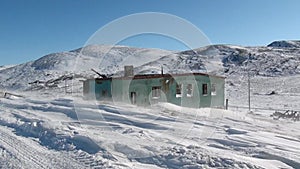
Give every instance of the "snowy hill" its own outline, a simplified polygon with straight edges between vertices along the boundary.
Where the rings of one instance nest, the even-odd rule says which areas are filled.
[[[153,62],[144,65],[138,69],[138,72],[146,72],[151,70],[149,69],[158,70],[156,65],[163,65],[165,70],[171,72],[182,72],[186,71],[203,72],[228,76],[234,74],[244,74],[249,71],[250,71],[252,75],[269,76],[281,76],[299,74],[300,72],[300,48],[285,48],[259,47],[244,47],[229,45],[214,45],[210,46],[177,53],[167,56],[165,56]]]
[[[139,168],[155,169],[162,168],[201,168],[264,169],[299,168],[300,153],[299,124],[286,119],[274,120],[266,113],[262,111],[255,111],[255,113],[248,113],[244,111],[238,111],[206,108],[200,109],[184,108],[166,103],[162,103],[145,108],[119,103],[86,101],[76,97],[64,96],[47,97],[41,96],[39,92],[32,92],[24,98],[0,98],[1,103],[0,110],[0,168],[35,168],[79,168],[122,168],[126,169]]]
[[[281,47],[277,46],[247,47],[228,45],[214,45],[192,50],[178,52],[153,49],[142,49],[123,46],[93,45],[67,52],[53,53],[34,61],[14,66],[0,67],[1,86],[2,90],[19,90],[5,96],[1,90],[0,104],[0,168],[73,168],[129,168],[157,168],[202,168],[265,169],[300,168],[300,127],[298,119],[300,112],[300,84],[299,57],[300,49],[296,47]],[[177,73],[182,72],[207,72],[226,76],[226,97],[229,101],[229,110],[206,108],[195,109],[182,107],[166,103],[159,103],[144,108],[117,102],[83,100],[81,96],[82,92],[82,79],[97,76],[89,69],[93,68],[101,73],[116,76],[122,75],[123,66],[129,64],[135,65],[135,73],[160,73],[162,65],[165,72]],[[248,80],[247,73],[249,69],[251,76],[251,112],[247,111],[248,97]],[[68,93],[69,88],[73,93]]]
[[[165,55],[172,53],[172,51],[167,51],[156,49],[149,49],[135,48],[123,46],[95,45],[94,45],[67,52],[54,53],[44,56],[38,60],[22,64],[7,68],[0,69],[0,76],[1,80],[0,85],[1,89],[14,90],[26,90],[39,89],[45,87],[47,87],[63,85],[61,81],[54,84],[48,85],[48,82],[56,81],[58,79],[64,80],[69,78],[70,80],[74,77],[81,78],[86,78],[95,76],[91,69],[95,69],[104,74],[110,74],[123,69],[123,65],[127,65],[130,64],[136,66],[140,66],[146,60],[150,61],[155,60]],[[38,82],[39,86],[35,86]]]
[[[286,41],[282,40],[284,41],[275,41],[268,45],[268,47],[284,48],[299,48],[300,46],[300,41]]]
[[[203,72],[227,76],[236,75],[236,74],[243,75],[250,71],[250,75],[267,76],[286,76],[300,74],[300,48],[297,47],[300,41],[276,41],[265,47],[245,47],[229,45],[216,45],[208,46],[192,50],[178,52],[155,49],[150,49],[136,48],[124,46],[93,45],[66,52],[55,53],[47,55],[35,61],[30,62],[3,69],[0,69],[0,79],[1,77],[0,87],[9,90],[35,90],[45,88],[62,88],[65,84],[65,80],[71,80],[75,78],[75,83],[79,85],[79,81],[85,78],[96,77],[97,75],[91,71],[92,68],[103,74],[118,76],[122,76],[123,65],[133,65],[135,68],[135,74],[160,73],[162,66],[165,73]]]

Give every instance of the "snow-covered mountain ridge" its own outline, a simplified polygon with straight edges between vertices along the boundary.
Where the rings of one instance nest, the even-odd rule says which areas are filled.
[[[227,76],[244,73],[250,71],[252,75],[267,76],[282,76],[300,74],[300,52],[299,41],[275,41],[267,46],[251,47],[245,47],[229,45],[213,45],[186,51],[179,52],[154,49],[137,48],[124,46],[96,45],[88,46],[67,52],[54,53],[44,56],[40,59],[11,67],[0,69],[0,79],[1,77],[0,87],[6,89],[11,89],[30,90],[35,82],[45,82],[57,79],[66,79],[62,76],[75,76],[78,78],[88,78],[96,76],[91,70],[92,68],[103,74],[108,74],[118,76],[122,75],[123,65],[134,65],[136,74],[155,73],[160,73],[162,66],[166,73],[202,72]]]
[[[300,46],[300,41],[295,40],[293,41],[275,41],[268,45],[268,47],[272,47],[283,48],[296,48],[294,47],[299,48]]]
[[[40,83],[44,83],[58,79],[66,79],[62,77],[65,76],[69,77],[72,76],[86,78],[90,78],[96,76],[90,69],[95,69],[105,74],[109,74],[117,71],[123,69],[123,65],[134,64],[136,66],[142,65],[146,59],[152,61],[169,54],[173,53],[172,51],[168,51],[156,49],[149,49],[137,48],[122,46],[98,45],[92,45],[67,52],[54,53],[41,57],[40,59],[11,67],[0,69],[0,76],[1,80],[0,85],[1,89],[16,90],[26,90],[37,89],[31,85],[33,84]]]
[[[299,47],[244,47],[229,45],[214,45],[192,50],[177,52],[152,49],[143,49],[120,46],[115,47],[104,45],[95,45],[67,52],[50,54],[34,61],[19,65],[0,67],[1,85],[4,89],[29,90],[29,92],[14,91],[0,92],[0,168],[118,168],[176,168],[202,168],[265,169],[300,168],[300,126],[298,121],[300,112],[300,76],[298,72],[299,58]],[[77,96],[82,96],[82,79],[98,76],[90,70],[92,68],[104,74],[122,75],[123,65],[134,64],[136,73],[159,73],[162,65],[165,72],[175,73],[193,71],[214,73],[227,76],[225,91],[226,97],[229,101],[228,110],[209,108],[194,109],[165,103],[154,104],[148,107],[139,107],[135,105],[117,102],[85,100]],[[248,111],[248,85],[249,79],[246,75],[249,69],[251,74],[251,111]]]

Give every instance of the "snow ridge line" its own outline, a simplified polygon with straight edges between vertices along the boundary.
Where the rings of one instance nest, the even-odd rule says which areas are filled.
[[[4,146],[7,150],[11,152],[13,156],[14,156],[22,162],[24,162],[19,165],[26,165],[24,166],[20,166],[20,168],[37,168],[41,169],[62,168],[79,168],[77,169],[86,167],[86,165],[82,165],[82,164],[77,162],[76,159],[74,159],[65,155],[54,153],[53,154],[49,153],[45,153],[41,152],[43,150],[38,151],[38,148],[28,145],[23,142],[16,137],[9,133],[6,129],[1,126],[0,129],[0,144]]]
[[[30,167],[35,168],[40,168],[44,169],[46,168],[50,168],[45,160],[46,159],[40,158],[43,156],[39,156],[37,152],[33,149],[31,149],[26,145],[22,142],[16,138],[10,135],[4,131],[1,127],[1,132],[0,143],[5,147],[13,154],[22,161],[25,162],[30,162]],[[20,167],[21,168],[24,166]]]
[[[95,155],[91,155],[83,151],[79,150],[75,150],[73,151],[72,152],[72,158],[73,158],[78,162],[84,165],[86,169],[87,168],[91,168],[95,169],[104,168],[114,168],[106,161],[100,158],[99,160],[99,156],[97,154]]]

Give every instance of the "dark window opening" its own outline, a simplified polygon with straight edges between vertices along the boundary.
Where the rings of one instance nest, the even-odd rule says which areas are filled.
[[[131,92],[130,95],[130,99],[132,104],[136,104],[136,92]]]
[[[96,80],[96,84],[102,84],[102,81],[98,80]]]
[[[160,98],[161,94],[161,87],[159,86],[155,86],[153,87],[152,88],[152,98]]]
[[[107,96],[107,91],[106,90],[102,90],[102,96],[105,97]]]
[[[187,97],[192,97],[193,95],[193,85],[191,84],[187,84]]]
[[[216,84],[212,84],[211,89],[211,95],[216,95],[217,94],[216,91]]]
[[[176,97],[182,97],[182,84],[176,84]]]
[[[90,91],[89,86],[89,81],[84,81],[83,86],[83,93],[85,94],[89,93],[89,89]]]
[[[208,93],[208,85],[207,84],[203,84],[202,87],[202,91],[203,95],[207,95]]]

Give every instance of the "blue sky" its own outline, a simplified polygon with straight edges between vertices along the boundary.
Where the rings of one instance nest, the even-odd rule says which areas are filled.
[[[143,12],[158,12],[169,13],[178,16],[187,20],[195,25],[204,32],[213,44],[234,44],[246,46],[266,45],[274,40],[291,39],[300,39],[300,13],[299,11],[300,1],[296,0],[253,0],[249,1],[229,0],[150,0],[60,0],[2,0],[0,7],[0,52],[1,60],[0,65],[15,64],[21,63],[39,58],[48,53],[72,50],[83,46],[90,36],[101,27],[118,18],[126,15]],[[122,45],[168,49],[173,50],[185,50],[183,45],[169,38],[156,36],[136,36],[122,42]],[[154,43],[160,41],[164,43]]]

